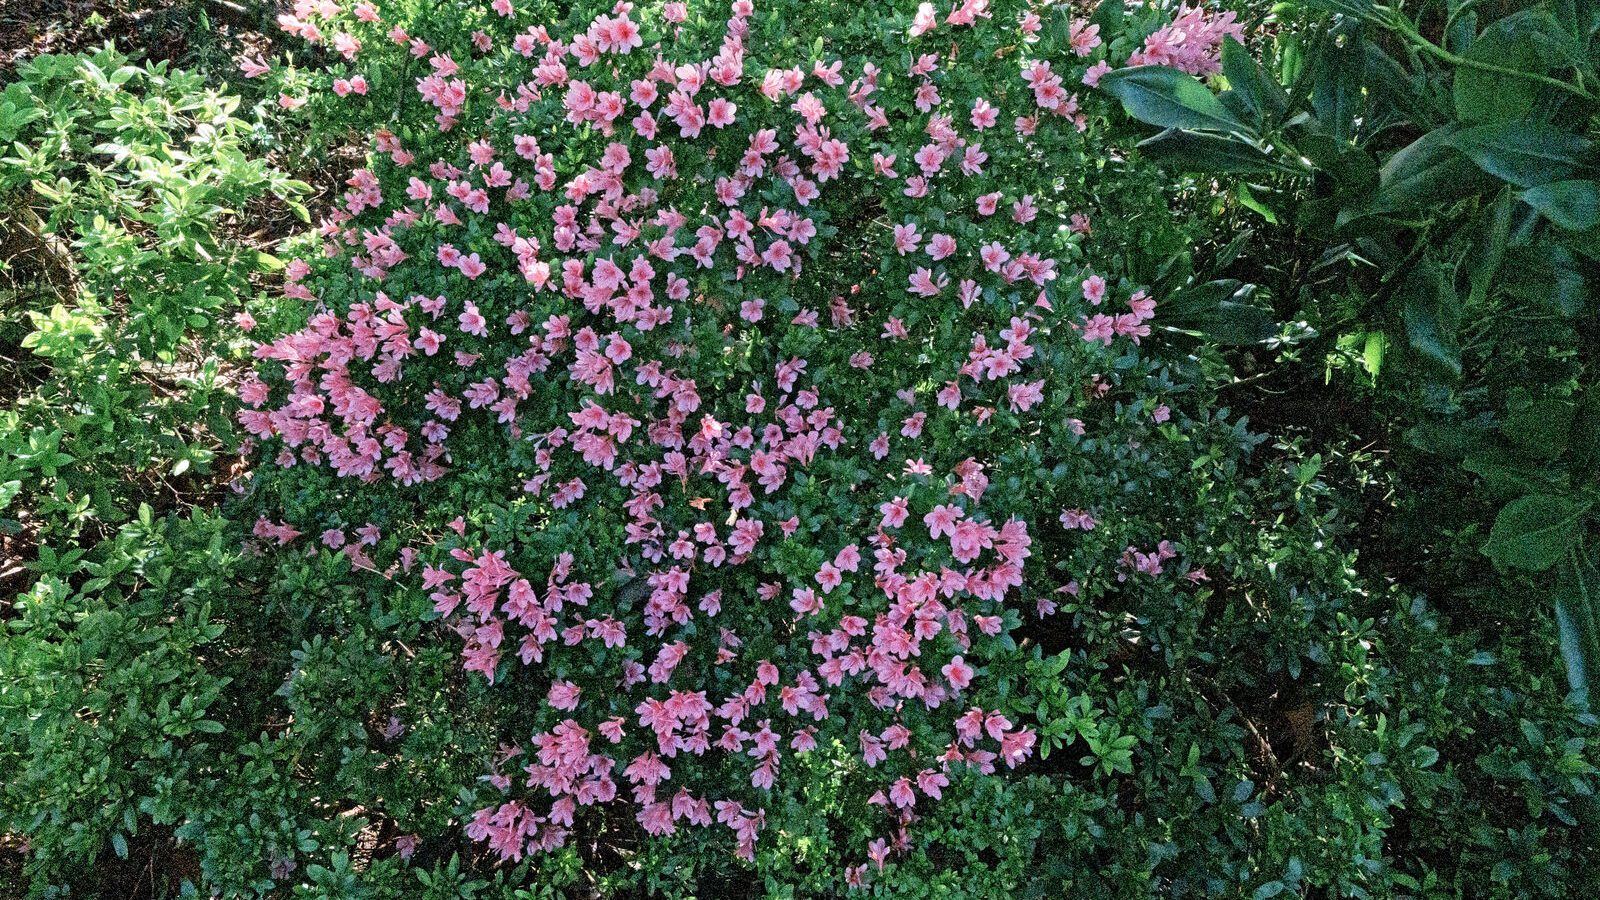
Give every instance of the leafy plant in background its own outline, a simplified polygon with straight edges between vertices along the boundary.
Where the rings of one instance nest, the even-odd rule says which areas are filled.
[[[216,674],[205,654],[225,626],[211,612],[238,546],[224,518],[175,514],[190,503],[211,503],[228,474],[211,471],[231,436],[229,366],[249,317],[239,317],[259,277],[279,264],[244,241],[242,230],[268,196],[289,202],[306,188],[251,154],[252,126],[236,116],[237,100],[164,63],[140,66],[109,46],[88,56],[42,56],[17,66],[0,95],[0,361],[0,764],[10,773],[0,794],[0,829],[37,835],[34,859],[47,866],[81,864],[104,852],[123,858],[152,824],[170,824],[176,806],[197,807],[201,762],[221,725],[205,716],[231,678]]]
[[[1278,7],[1285,27],[1270,39],[1261,65],[1231,39],[1224,48],[1217,94],[1197,78],[1167,67],[1137,67],[1109,73],[1100,82],[1134,118],[1164,130],[1138,144],[1142,153],[1177,169],[1221,174],[1235,201],[1310,248],[1297,272],[1264,259],[1257,271],[1275,282],[1283,310],[1304,313],[1345,358],[1359,359],[1421,451],[1454,461],[1497,511],[1481,549],[1499,570],[1531,574],[1554,600],[1571,685],[1582,696],[1600,691],[1600,570],[1595,569],[1594,511],[1600,498],[1600,401],[1595,280],[1600,254],[1600,193],[1594,137],[1600,87],[1596,66],[1600,11],[1592,4],[1555,0],[1498,7],[1448,1],[1393,7],[1357,0],[1316,0]]]
[[[272,257],[224,235],[245,221],[252,203],[270,195],[291,199],[306,187],[247,154],[252,127],[235,116],[238,100],[207,88],[199,77],[158,64],[140,68],[109,46],[90,57],[45,56],[26,62],[0,95],[0,193],[8,207],[3,237],[9,286],[0,295],[0,341],[17,357],[3,374],[9,394],[0,431],[0,514],[10,512],[0,525],[40,543],[113,533],[144,497],[182,495],[185,480],[204,475],[231,428],[225,412],[227,340],[241,333],[234,321],[255,275],[281,265]]]
[[[1000,635],[968,627],[974,676],[962,697],[1037,735],[1033,755],[1014,769],[950,766],[941,797],[917,794],[916,819],[863,874],[876,896],[1565,895],[1594,883],[1595,838],[1575,823],[1593,813],[1593,719],[1563,705],[1542,620],[1482,634],[1456,628],[1356,555],[1373,502],[1350,486],[1400,487],[1390,466],[1336,441],[1270,440],[1227,405],[1221,345],[1298,335],[1272,314],[1279,286],[1240,277],[1256,246],[1217,212],[1211,182],[1175,180],[1141,152],[1112,100],[1077,87],[1187,32],[1198,42],[1178,59],[1200,72],[1215,66],[1227,16],[1151,3],[1089,9],[995,1],[971,28],[906,3],[689,3],[665,56],[710,53],[745,18],[743,87],[705,81],[694,102],[736,100],[735,123],[686,140],[656,100],[660,139],[687,174],[737,164],[751,123],[776,123],[790,174],[813,161],[794,150],[794,97],[753,93],[771,67],[795,64],[853,161],[805,211],[822,225],[793,282],[755,262],[736,278],[725,243],[709,271],[658,259],[694,286],[650,332],[584,308],[554,266],[549,290],[533,291],[453,182],[487,178],[496,161],[531,184],[520,201],[492,191],[491,214],[541,241],[540,257],[617,253],[613,232],[578,232],[601,247],[560,253],[548,209],[606,145],[633,135],[565,121],[558,84],[526,110],[559,178],[552,196],[534,191],[539,165],[503,146],[546,36],[583,34],[615,5],[396,0],[379,5],[303,4],[248,90],[288,98],[273,145],[334,149],[355,171],[343,207],[285,250],[290,284],[251,304],[264,359],[243,393],[285,428],[262,441],[247,491],[207,515],[133,514],[111,541],[60,541],[37,552],[29,588],[0,604],[0,770],[25,773],[0,785],[0,897],[121,895],[153,871],[150,894],[295,897],[834,896],[898,807],[868,802],[905,751],[865,767],[859,730],[882,714],[857,692],[830,688],[828,721],[769,708],[775,728],[817,728],[810,752],[785,744],[773,791],[750,785],[752,758],[677,750],[665,791],[733,792],[768,811],[751,863],[733,858],[727,827],[649,834],[630,795],[576,809],[567,846],[509,861],[484,840],[480,809],[550,803],[525,781],[541,750],[529,738],[617,703],[629,754],[659,747],[606,666],[656,662],[641,649],[677,637],[698,647],[659,690],[742,691],[760,653],[789,676],[814,655],[802,630],[882,599],[870,574],[850,572],[816,616],[750,598],[751,568],[695,558],[692,579],[727,584],[722,609],[662,638],[631,627],[622,647],[552,641],[536,666],[514,659],[523,627],[507,618],[495,683],[461,665],[477,612],[436,609],[491,546],[524,571],[565,551],[596,593],[565,608],[635,622],[652,593],[615,571],[618,480],[562,445],[550,465],[587,482],[588,502],[560,507],[526,484],[543,465],[523,437],[597,394],[570,377],[572,338],[510,423],[467,403],[450,426],[445,475],[413,484],[348,477],[312,458],[279,466],[297,424],[349,408],[309,399],[348,384],[313,367],[344,365],[394,426],[483,377],[514,391],[495,367],[556,313],[625,334],[633,361],[668,350],[675,378],[695,377],[704,411],[729,425],[747,416],[746,384],[796,353],[811,363],[795,390],[813,389],[851,430],[883,422],[896,455],[884,463],[853,442],[824,448],[743,514],[770,520],[752,555],[775,578],[814,584],[851,523],[880,521],[868,494],[910,484],[913,499],[1017,514],[1033,538],[1023,593],[1004,604]],[[1058,256],[1050,310],[1027,308],[1046,403],[1015,411],[995,381],[964,383],[954,410],[928,403],[921,437],[902,435],[905,398],[879,396],[905,374],[958,365],[1015,297],[904,296],[916,265],[953,272],[977,239]],[[991,152],[985,173],[936,172],[930,201],[896,193],[926,141],[927,112]],[[1040,115],[1030,157],[1011,114],[977,135],[969,117],[980,94],[1005,113],[1037,103],[1021,60],[1048,59],[1082,119]],[[1149,334],[1090,343],[1072,329],[1074,311],[1109,308],[1145,284],[1158,305]],[[662,479],[663,517],[726,530],[722,483],[695,471]],[[684,214],[794,203],[791,186],[769,177],[727,205],[710,184],[681,176],[660,189]],[[465,95],[481,131],[466,114],[446,133],[417,84],[454,63],[464,84],[508,89]],[[1036,221],[966,220],[982,179],[1035,194]],[[644,48],[585,67],[570,42],[566,77],[600,84],[635,66],[668,85]],[[879,60],[877,92],[895,127],[864,133],[848,84]],[[955,236],[958,252],[943,259],[890,247],[906,218]],[[950,556],[949,542],[927,539],[921,511],[891,533],[913,565]],[[396,355],[400,322],[417,345],[385,381],[362,349],[379,329]],[[465,225],[425,216],[402,227],[414,176]],[[487,269],[443,267],[435,255],[392,256],[445,235]],[[913,112],[922,49],[955,55],[933,71],[940,104]],[[16,445],[39,465],[74,466],[48,432]],[[938,740],[943,712],[912,708],[910,747]],[[650,403],[631,376],[596,401],[612,411]],[[768,302],[760,322],[735,317],[735,299],[761,287]],[[666,4],[635,4],[628,17],[665,36]],[[940,634],[915,659],[938,680],[950,649]],[[844,322],[833,319],[842,274],[861,278]],[[897,182],[885,186],[870,157],[899,148]],[[873,338],[896,307],[916,339]],[[556,680],[583,687],[573,711],[550,705]],[[349,266],[378,252],[389,271],[376,283]],[[623,184],[649,185],[641,152],[636,144]],[[431,590],[417,584],[425,565],[460,576]],[[988,482],[942,474],[970,455]],[[719,665],[719,627],[746,640]],[[1101,305],[1091,302],[1084,266],[1107,279]],[[915,451],[940,478],[897,469]],[[913,400],[939,391],[938,379],[910,378]],[[533,327],[512,335],[517,310],[538,311]],[[810,67],[841,61],[842,86]],[[437,320],[414,295],[453,304]],[[873,349],[871,366],[853,365],[856,341]],[[476,142],[499,151],[486,167],[473,159]],[[622,449],[649,443],[642,424]]]

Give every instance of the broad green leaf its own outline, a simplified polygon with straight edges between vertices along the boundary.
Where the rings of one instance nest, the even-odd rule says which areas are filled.
[[[1540,122],[1525,120],[1487,124],[1468,128],[1452,135],[1448,143],[1465,154],[1484,171],[1518,187],[1525,188],[1564,178],[1580,165],[1591,147],[1591,142],[1576,133]]]
[[[1506,502],[1529,494],[1558,493],[1566,490],[1568,482],[1561,471],[1553,467],[1536,465],[1526,457],[1499,446],[1490,446],[1471,454],[1459,463],[1463,469],[1482,478],[1480,486],[1490,496],[1500,502]]]
[[[1561,561],[1555,580],[1554,599],[1560,649],[1567,672],[1570,690],[1587,706],[1600,684],[1600,570],[1580,552],[1573,552]]]
[[[1467,196],[1493,184],[1492,180],[1464,155],[1450,146],[1450,140],[1458,127],[1452,125],[1429,132],[1396,153],[1380,168],[1379,190],[1366,203],[1340,212],[1340,225],[1366,215],[1399,212],[1424,207],[1432,207]]]
[[[1457,338],[1460,315],[1460,301],[1439,265],[1426,257],[1412,272],[1400,289],[1401,313],[1409,345],[1426,360],[1457,377],[1461,371],[1460,349]]]
[[[1375,120],[1368,127],[1379,128],[1387,121],[1399,121],[1415,127],[1431,128],[1440,124],[1441,113],[1431,96],[1424,96],[1426,82],[1405,71],[1395,59],[1373,42],[1366,40],[1366,86],[1368,97],[1368,115]]]
[[[1568,495],[1537,494],[1519,498],[1501,509],[1482,552],[1493,560],[1496,566],[1503,569],[1517,568],[1542,572],[1556,564],[1582,535],[1582,524],[1593,502]]]
[[[1501,279],[1500,283],[1505,291],[1511,295],[1566,317],[1578,316],[1586,307],[1587,287],[1577,259],[1566,248],[1547,240],[1539,240],[1526,246],[1515,246],[1507,248],[1501,267],[1508,272],[1537,273],[1537,277],[1518,277]]]
[[[12,480],[0,484],[0,509],[5,509],[15,498],[20,493],[22,485],[21,480]]]
[[[1544,75],[1552,68],[1549,53],[1552,32],[1560,30],[1547,10],[1538,7],[1523,10],[1491,23],[1477,37],[1463,55],[1466,59],[1507,69]],[[1458,118],[1467,122],[1502,122],[1523,118],[1534,112],[1545,88],[1527,78],[1463,66],[1455,69],[1453,95]]]
[[[1570,231],[1587,231],[1600,225],[1600,184],[1586,180],[1569,180],[1546,183],[1522,192],[1520,198],[1557,226]]]
[[[1503,188],[1495,201],[1484,214],[1484,224],[1479,230],[1474,246],[1474,251],[1466,261],[1470,284],[1470,303],[1479,303],[1487,294],[1488,288],[1498,272],[1505,254],[1510,228],[1513,204],[1509,188]]]
[[[1137,66],[1113,71],[1102,76],[1099,87],[1118,98],[1129,115],[1145,123],[1165,128],[1180,128],[1227,132],[1250,133],[1250,129],[1235,117],[1200,80],[1179,70],[1158,66]]]
[[[1253,300],[1257,286],[1230,279],[1223,279],[1182,288],[1169,299],[1163,324],[1180,330],[1198,332],[1217,343],[1231,345],[1253,344],[1267,339],[1278,333],[1279,327],[1276,314],[1268,307]]]
[[[1253,145],[1234,136],[1170,128],[1139,143],[1138,148],[1148,157],[1166,162],[1181,171],[1244,173],[1281,173],[1294,171]]]
[[[1561,399],[1535,400],[1507,414],[1501,428],[1507,440],[1524,452],[1538,458],[1550,460],[1555,459],[1566,449],[1574,416],[1574,406],[1570,401]]]
[[[1320,67],[1312,84],[1312,105],[1317,118],[1335,141],[1345,145],[1350,140],[1354,121],[1361,103],[1366,63],[1365,43],[1359,25],[1350,26],[1347,22],[1324,35],[1325,44],[1318,58]]]
[[[1089,23],[1099,25],[1101,39],[1109,43],[1121,27],[1125,17],[1125,7],[1124,0],[1103,0],[1097,6],[1089,18]]]
[[[1231,36],[1225,36],[1221,53],[1223,72],[1228,81],[1235,109],[1244,111],[1252,121],[1259,125],[1268,120],[1274,120],[1282,116],[1288,108],[1288,98],[1282,88],[1262,67],[1240,43]]]

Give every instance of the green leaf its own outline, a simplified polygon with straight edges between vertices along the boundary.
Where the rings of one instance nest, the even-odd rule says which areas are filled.
[[[1574,476],[1580,479],[1587,478],[1600,471],[1600,387],[1592,384],[1583,390],[1576,403],[1569,443],[1570,463]]]
[[[1503,188],[1493,204],[1485,213],[1486,227],[1481,227],[1472,253],[1466,262],[1470,285],[1470,302],[1474,304],[1481,302],[1486,295],[1490,284],[1498,273],[1505,254],[1510,228],[1513,204],[1509,188]]]
[[[1176,329],[1200,333],[1212,341],[1227,345],[1241,345],[1258,343],[1278,334],[1278,320],[1272,309],[1253,300],[1257,286],[1232,279],[1224,279],[1183,288],[1168,300],[1163,324]]]
[[[1460,315],[1460,300],[1445,277],[1441,266],[1427,257],[1412,272],[1400,290],[1401,314],[1409,345],[1425,359],[1457,377],[1461,371],[1460,350],[1457,339]]]
[[[1475,126],[1453,134],[1447,143],[1465,154],[1484,171],[1519,187],[1526,188],[1563,178],[1579,166],[1592,144],[1580,135],[1545,123],[1524,120]]]
[[[0,484],[0,509],[5,509],[15,498],[20,493],[22,485],[21,480],[12,480]]]
[[[1169,164],[1181,171],[1228,173],[1281,173],[1294,171],[1253,145],[1235,136],[1170,128],[1136,145],[1146,156]]]
[[[1480,486],[1488,496],[1499,502],[1508,502],[1519,497],[1531,494],[1560,492],[1566,489],[1566,484],[1559,471],[1548,467],[1536,467],[1527,457],[1499,447],[1488,447],[1473,453],[1460,462],[1461,468],[1482,478]]]
[[[1390,119],[1416,127],[1432,128],[1440,124],[1440,113],[1434,104],[1424,98],[1425,81],[1421,81],[1408,72],[1392,57],[1371,41],[1366,41],[1366,85],[1369,107],[1369,117],[1375,120],[1369,127],[1377,128]]]
[[[1182,128],[1226,132],[1250,133],[1246,125],[1238,120],[1200,80],[1178,70],[1159,66],[1137,66],[1112,71],[1101,78],[1099,87],[1118,98],[1129,115],[1145,123],[1165,128]]]
[[[1387,345],[1387,339],[1383,331],[1373,331],[1366,334],[1363,349],[1363,369],[1375,380],[1381,373]]]
[[[1463,55],[1468,60],[1507,69],[1536,74],[1547,74],[1550,68],[1549,50],[1559,28],[1548,10],[1532,7],[1493,22],[1480,33]],[[1453,96],[1458,118],[1467,122],[1503,122],[1523,118],[1533,113],[1546,89],[1527,78],[1463,66],[1454,71]]]
[[[1376,0],[1299,0],[1299,5],[1309,9],[1316,9],[1349,16],[1356,18],[1365,18],[1371,15]]]
[[[1224,36],[1221,56],[1223,72],[1229,83],[1234,108],[1247,115],[1259,126],[1267,120],[1281,117],[1288,109],[1288,98],[1280,85],[1268,75],[1262,67],[1240,43],[1231,36]]]
[[[1089,17],[1089,23],[1100,25],[1099,33],[1103,40],[1109,42],[1121,28],[1125,17],[1125,7],[1124,0],[1102,0]]]
[[[1440,206],[1478,191],[1494,183],[1468,157],[1451,147],[1449,141],[1459,127],[1452,125],[1429,132],[1391,156],[1379,171],[1379,188],[1366,203],[1340,212],[1340,225],[1364,216]]]
[[[1352,27],[1348,21],[1325,34],[1323,51],[1318,55],[1319,66],[1312,84],[1312,106],[1318,120],[1338,143],[1345,144],[1349,141],[1353,124],[1360,106],[1367,58],[1359,24]]]
[[[1568,676],[1569,686],[1585,706],[1596,693],[1597,682],[1600,678],[1600,571],[1583,553],[1569,553],[1561,563],[1556,579],[1554,596],[1559,645]]]
[[[1586,283],[1577,259],[1567,249],[1548,240],[1540,240],[1528,245],[1507,248],[1501,267],[1509,272],[1538,273],[1536,277],[1502,278],[1501,285],[1511,295],[1566,317],[1578,316],[1585,308],[1587,296]]]
[[[1559,456],[1567,447],[1575,410],[1571,401],[1560,399],[1548,399],[1529,402],[1507,414],[1501,428],[1508,441],[1527,454],[1541,459],[1552,460]]]
[[[1496,566],[1503,569],[1517,568],[1543,572],[1553,566],[1582,535],[1582,523],[1594,501],[1565,495],[1538,494],[1519,498],[1501,509],[1482,552],[1493,560]]]
[[[1570,231],[1587,231],[1600,225],[1600,184],[1586,180],[1568,180],[1546,183],[1522,192],[1520,198],[1557,226]]]

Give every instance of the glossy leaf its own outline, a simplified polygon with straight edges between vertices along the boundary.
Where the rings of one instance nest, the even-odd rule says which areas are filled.
[[[1459,375],[1461,371],[1460,349],[1456,333],[1459,326],[1460,310],[1459,299],[1445,277],[1440,266],[1432,261],[1426,260],[1416,267],[1400,290],[1401,313],[1410,347],[1428,361],[1453,375]]]
[[[1467,59],[1501,68],[1546,75],[1550,68],[1548,53],[1551,32],[1556,30],[1554,19],[1544,9],[1534,8],[1515,13],[1491,24],[1482,31],[1463,55]],[[1453,96],[1458,117],[1465,122],[1503,122],[1523,118],[1533,113],[1543,90],[1537,83],[1527,78],[1469,67],[1459,67],[1454,71]]]
[[[1554,589],[1555,611],[1560,650],[1567,672],[1570,689],[1587,705],[1600,683],[1600,570],[1582,552],[1572,552],[1560,563]]]
[[[1449,145],[1456,128],[1452,125],[1427,133],[1395,154],[1380,168],[1380,187],[1369,202],[1340,214],[1341,223],[1366,215],[1406,211],[1455,200],[1481,190],[1493,182],[1470,159]]]
[[[1591,148],[1591,142],[1576,133],[1549,124],[1531,121],[1513,121],[1474,126],[1453,134],[1448,141],[1449,145],[1465,154],[1484,171],[1514,185],[1524,188],[1563,178],[1579,166]]]
[[[1140,142],[1137,146],[1147,156],[1170,164],[1179,171],[1197,171],[1227,173],[1280,173],[1291,169],[1252,144],[1234,136],[1169,128],[1159,134]]]
[[[1587,231],[1600,225],[1600,184],[1586,180],[1570,180],[1546,183],[1522,192],[1520,197],[1542,215],[1561,228],[1571,231]]]
[[[1164,128],[1180,128],[1227,132],[1249,132],[1249,128],[1235,117],[1204,84],[1194,77],[1178,70],[1159,66],[1137,66],[1108,72],[1100,81],[1099,87],[1118,98],[1127,113],[1142,122]]]

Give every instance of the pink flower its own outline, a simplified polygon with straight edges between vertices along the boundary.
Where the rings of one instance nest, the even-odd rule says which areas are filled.
[[[970,117],[970,121],[973,127],[980,131],[993,127],[998,121],[998,110],[985,99],[980,97],[974,103]]]
[[[1084,298],[1094,305],[1099,305],[1105,296],[1106,283],[1103,277],[1095,275],[1084,280],[1081,285]]]
[[[956,655],[940,670],[954,689],[958,691],[963,690],[970,685],[975,672],[972,668],[968,666],[960,655]]]
[[[842,576],[840,570],[831,563],[824,563],[814,578],[822,587],[824,593],[830,593],[842,583]]]
[[[898,224],[893,226],[894,244],[897,253],[902,256],[917,249],[920,239],[917,230],[917,226],[913,223],[907,223],[902,225]]]
[[[888,795],[891,802],[897,807],[903,809],[909,809],[915,806],[916,799],[911,780],[903,777],[896,780],[890,788]]]
[[[480,337],[486,337],[488,333],[487,328],[487,320],[479,311],[475,304],[470,301],[466,301],[464,310],[458,317],[460,330],[468,334]]]
[[[918,267],[909,279],[909,289],[911,293],[924,297],[936,297],[948,283],[948,276],[940,275],[936,281],[932,272],[925,267]]]
[[[965,511],[952,504],[935,506],[923,519],[924,524],[929,527],[931,537],[938,540],[942,535],[955,533],[955,524],[965,516]]]

